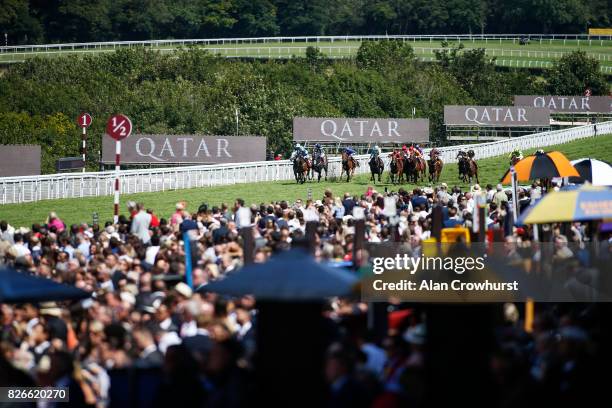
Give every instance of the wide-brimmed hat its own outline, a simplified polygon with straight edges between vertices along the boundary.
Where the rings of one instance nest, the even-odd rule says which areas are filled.
[[[191,297],[193,293],[193,291],[187,284],[183,282],[178,282],[180,283],[176,284],[174,288],[176,292],[187,298]]]
[[[60,317],[62,313],[62,309],[54,302],[44,302],[40,304],[40,314],[43,315],[51,316]]]

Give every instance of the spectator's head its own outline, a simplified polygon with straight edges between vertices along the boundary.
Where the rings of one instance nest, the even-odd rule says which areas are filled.
[[[47,327],[43,322],[38,322],[40,323],[35,324],[31,331],[30,338],[34,344],[39,345],[43,343],[49,339],[49,335]]]
[[[153,332],[147,326],[141,325],[134,329],[132,335],[135,343],[139,350],[144,350],[148,347],[155,344]]]

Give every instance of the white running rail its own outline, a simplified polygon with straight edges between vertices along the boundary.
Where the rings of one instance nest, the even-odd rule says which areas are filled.
[[[154,169],[125,170],[121,172],[121,192],[125,194],[173,190],[270,181],[292,180],[294,177],[291,163],[287,160],[214,165],[207,165]],[[113,195],[114,172],[72,173],[0,178],[0,204],[9,204],[31,202],[50,199],[57,199]],[[594,125],[583,126],[534,134],[486,143],[451,146],[438,148],[445,163],[454,163],[459,150],[473,149],[477,159],[492,157],[507,154],[516,149],[522,150],[559,144],[595,136]],[[332,157],[329,161],[329,174],[339,176],[341,165],[339,157]],[[356,157],[360,164],[356,173],[369,173],[368,155],[360,155]],[[602,135],[612,133],[612,121],[597,123],[597,134]]]
[[[591,45],[601,46],[606,41],[612,40],[612,35],[561,34],[448,34],[444,35],[363,35],[272,37],[219,38],[211,39],[175,39],[157,40],[96,42],[76,43],[0,46],[0,53],[48,51],[53,50],[101,49],[108,48],[115,49],[125,47],[145,46],[152,47],[172,47],[194,45],[256,44],[261,43],[302,43],[315,44],[319,42],[359,42],[371,40],[398,39],[409,41],[461,41],[468,42],[475,41],[496,42],[509,41],[518,42],[520,38],[528,37],[532,43],[538,43],[542,44],[560,41],[565,45],[569,41],[575,41],[578,45],[593,46]]]

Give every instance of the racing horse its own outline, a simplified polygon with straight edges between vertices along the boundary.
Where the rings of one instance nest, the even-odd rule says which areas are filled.
[[[443,162],[437,154],[428,161],[429,181],[433,183],[434,181],[436,184],[439,180],[443,166]]]
[[[391,158],[390,167],[390,179],[392,184],[398,184],[402,182],[404,163],[400,153],[395,151],[388,156]]]
[[[295,178],[297,183],[302,184],[305,182],[310,169],[308,162],[301,156],[297,156],[293,162],[293,169]]]
[[[347,182],[349,182],[352,175],[353,177],[355,170],[355,168],[359,165],[357,162],[354,158],[349,156],[345,151],[343,151],[341,156],[342,164],[342,168],[339,179],[342,179],[342,176],[345,171],[347,175]]]
[[[414,151],[405,158],[405,164],[404,171],[406,178],[408,182],[418,183],[419,181],[423,181],[426,171],[426,164],[424,159],[416,155]]]
[[[372,158],[369,162],[370,169],[371,173],[371,181],[376,182],[376,175],[378,175],[378,181],[381,182],[381,178],[384,170],[384,164],[380,155],[375,156],[377,157],[372,157]]]
[[[325,171],[325,180],[327,180],[328,166],[327,156],[325,156],[319,153],[313,152],[312,173],[311,180],[314,176],[315,171],[318,175],[317,181],[320,182],[322,172]]]
[[[471,150],[467,152],[467,156],[460,151],[457,156],[458,162],[459,178],[464,182],[471,183],[473,177],[475,177],[477,183],[479,184],[478,175],[478,166],[476,162],[473,158],[475,153]]]

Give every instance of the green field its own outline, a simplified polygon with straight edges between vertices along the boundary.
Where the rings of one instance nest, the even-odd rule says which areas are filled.
[[[330,188],[337,195],[347,192],[358,194],[364,193],[369,185],[373,185],[369,180],[369,176],[360,176],[349,183],[337,181],[332,181],[317,183],[312,181],[299,186],[294,181],[271,182],[252,184],[241,184],[228,186],[126,195],[122,196],[122,204],[128,200],[142,201],[147,207],[153,208],[160,216],[167,217],[171,214],[177,201],[186,200],[189,210],[194,210],[203,202],[215,205],[225,202],[231,205],[236,197],[242,197],[248,204],[284,200],[292,202],[298,198],[307,199],[308,189],[312,189],[312,198],[319,199],[326,188]],[[93,212],[98,212],[101,222],[112,219],[112,196],[58,200],[47,200],[34,203],[5,205],[0,207],[0,219],[4,219],[14,226],[29,226],[34,222],[43,222],[50,211],[55,211],[68,224],[83,222],[91,222]],[[591,157],[612,162],[612,135],[606,135],[546,148],[546,150],[561,150],[570,160],[585,157]],[[480,184],[484,186],[488,183],[496,184],[509,166],[507,155],[493,158],[478,160],[480,171]],[[444,168],[441,180],[452,186],[456,185],[465,188],[466,184],[459,183],[456,164],[449,164]],[[374,186],[381,192],[386,187],[392,190],[399,187],[388,183],[388,176],[386,172],[381,183]],[[534,151],[530,150],[523,153],[528,154]],[[404,185],[406,189],[413,185]],[[123,204],[122,211],[126,210]]]
[[[496,58],[496,63],[501,66],[532,67],[544,68],[548,67],[565,53],[577,50],[582,50],[600,62],[602,71],[606,73],[612,74],[612,41],[606,40],[535,40],[527,45],[519,45],[517,40],[475,40],[453,41],[449,43],[455,45],[461,42],[467,49],[476,48],[485,48],[489,56]],[[199,46],[219,55],[229,57],[278,58],[286,58],[305,55],[306,46],[318,46],[322,52],[330,57],[339,58],[351,57],[355,55],[360,44],[360,41],[338,41],[282,42],[273,41],[250,43],[236,43],[230,42]],[[70,54],[77,55],[86,55],[104,52],[113,52],[116,48],[100,46],[95,48],[85,49],[67,49],[47,51],[26,50],[18,53],[9,52],[0,54],[0,63],[13,63],[37,56],[53,57]],[[441,49],[441,41],[422,40],[418,41],[406,40],[412,45],[417,56],[421,59],[426,61],[434,59],[434,50]],[[159,45],[152,45],[147,48],[164,52],[172,52],[176,50],[177,46]]]

